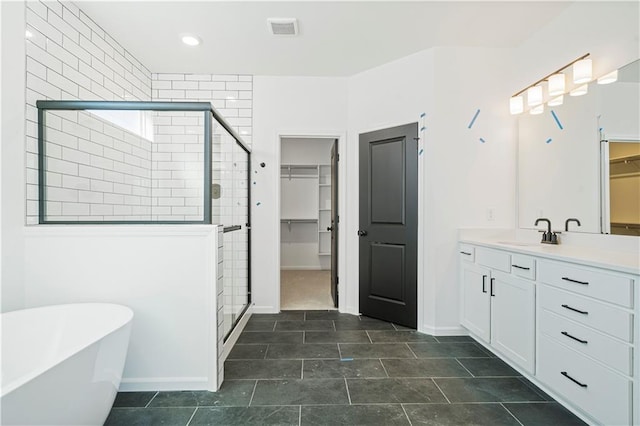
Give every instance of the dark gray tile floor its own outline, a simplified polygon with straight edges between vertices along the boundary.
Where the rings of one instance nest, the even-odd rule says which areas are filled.
[[[482,346],[465,336],[429,336],[387,322],[330,311],[289,311],[279,314],[253,315],[225,363],[225,381],[221,389],[214,393],[203,391],[119,393],[106,423],[110,426],[164,425],[171,426],[221,425],[510,425],[518,426],[551,425],[580,425],[584,423]]]

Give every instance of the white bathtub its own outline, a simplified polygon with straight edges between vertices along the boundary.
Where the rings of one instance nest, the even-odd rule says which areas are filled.
[[[133,312],[128,308],[120,305],[96,303],[84,303],[43,307],[10,312],[0,315],[2,334],[1,387],[0,408],[2,425],[102,425],[108,415],[120,383],[128,346]]]

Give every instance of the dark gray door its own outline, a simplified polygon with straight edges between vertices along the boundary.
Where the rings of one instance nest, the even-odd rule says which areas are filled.
[[[338,207],[338,162],[339,158],[338,153],[338,140],[336,139],[333,144],[331,150],[331,226],[327,229],[331,231],[331,292],[334,304],[334,307],[338,308],[338,232],[339,228]]]
[[[418,123],[404,125],[360,135],[360,178],[359,271],[360,312],[364,315],[381,319],[412,328],[417,326],[417,215],[417,153]]]

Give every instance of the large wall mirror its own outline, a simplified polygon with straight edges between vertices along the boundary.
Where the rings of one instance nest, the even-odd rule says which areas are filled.
[[[542,217],[550,218],[554,230],[565,231],[565,221],[569,218],[579,219],[580,227],[575,221],[569,224],[570,232],[608,233],[640,236],[640,59],[618,70],[617,82],[606,84],[589,83],[587,95],[572,97],[565,94],[563,105],[548,108],[540,115],[523,114],[519,119],[518,166],[518,222],[520,228],[534,228],[535,219]]]

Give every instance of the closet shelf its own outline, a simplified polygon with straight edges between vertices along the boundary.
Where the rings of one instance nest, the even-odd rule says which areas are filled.
[[[318,165],[307,165],[288,164],[284,165],[281,165],[281,178],[287,178],[290,180],[294,178],[297,179],[318,179]]]

